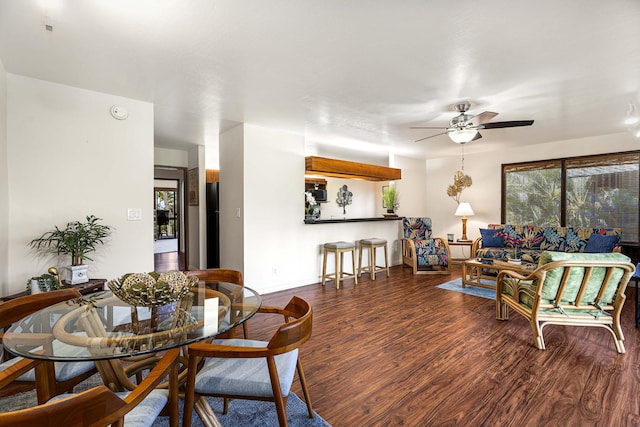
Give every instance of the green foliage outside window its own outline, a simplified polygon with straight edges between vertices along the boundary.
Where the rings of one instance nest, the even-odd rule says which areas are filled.
[[[640,241],[639,210],[640,190],[639,186],[640,160],[640,152],[633,152],[535,162],[507,165],[503,165],[504,199],[503,222],[526,225],[622,228],[622,241],[635,242]],[[565,181],[565,188],[563,193],[563,176]],[[565,208],[564,216],[562,211],[563,201]]]

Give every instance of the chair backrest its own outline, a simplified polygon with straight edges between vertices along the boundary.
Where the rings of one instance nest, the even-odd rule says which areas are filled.
[[[432,223],[430,218],[426,217],[404,217],[403,220],[403,237],[408,239],[415,240],[425,240],[431,238],[432,228]]]
[[[142,402],[148,394],[152,392],[168,374],[171,378],[170,392],[175,395],[171,408],[177,416],[177,389],[178,385],[177,364],[179,352],[176,348],[167,352],[153,369],[141,383],[125,397],[121,398],[105,386],[99,386],[80,393],[58,398],[42,405],[20,410],[0,413],[0,425],[7,426],[36,427],[54,425],[69,427],[103,426],[119,422],[129,412]],[[3,382],[4,370],[0,374],[0,384]],[[42,362],[33,360],[29,362],[38,364]]]
[[[555,308],[561,310],[574,310],[587,311],[613,309],[612,304],[624,301],[624,294],[627,284],[635,269],[628,257],[619,253],[603,253],[599,254],[552,252],[543,252],[539,261],[539,280],[543,281],[540,290],[541,308]]]
[[[194,270],[186,271],[185,273],[188,277],[195,276],[202,280],[216,281],[232,283],[240,285],[243,285],[243,277],[241,272],[236,270],[230,269],[226,269],[216,268],[218,269]]]
[[[54,304],[83,296],[76,288],[70,288],[38,293],[16,298],[0,304],[0,328],[7,328],[17,321],[28,315]]]
[[[284,309],[279,309],[278,312],[284,315],[286,323],[281,325],[272,337],[267,347],[275,354],[285,353],[299,347],[303,344],[310,338],[312,331],[312,307],[307,301],[299,297],[294,296]]]
[[[100,386],[54,402],[22,410],[0,413],[0,424],[9,426],[10,425],[27,427],[52,425],[51,420],[55,420],[55,424],[70,427],[105,425],[104,420],[108,414],[115,413],[126,405],[124,401],[117,396],[105,386]]]

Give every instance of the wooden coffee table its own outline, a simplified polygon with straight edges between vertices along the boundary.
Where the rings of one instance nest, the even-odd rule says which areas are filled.
[[[496,281],[498,273],[503,270],[510,270],[519,273],[527,274],[533,271],[537,268],[537,264],[524,263],[520,264],[511,263],[506,261],[476,258],[462,262],[462,288],[468,285],[492,289],[496,289]],[[493,283],[485,283],[489,281]]]

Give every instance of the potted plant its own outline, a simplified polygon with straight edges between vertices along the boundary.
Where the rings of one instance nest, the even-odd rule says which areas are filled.
[[[305,191],[305,220],[313,220],[317,219],[320,215],[320,207],[312,193],[309,191]]]
[[[33,277],[27,281],[27,292],[33,294],[41,292],[46,292],[58,289],[62,289],[62,285],[59,281],[57,277],[49,273],[45,273],[39,276]]]
[[[98,245],[104,244],[104,240],[111,234],[112,227],[106,225],[100,224],[101,219],[93,215],[86,216],[86,222],[76,221],[69,222],[63,230],[55,226],[54,230],[46,232],[40,237],[31,241],[30,246],[36,249],[41,250],[59,255],[63,254],[71,256],[71,284],[85,283],[89,280],[86,273],[88,267],[82,263],[86,260],[93,261],[88,255],[96,250]]]
[[[388,186],[383,188],[383,202],[388,214],[393,214],[399,206],[399,193],[395,187],[396,186]]]

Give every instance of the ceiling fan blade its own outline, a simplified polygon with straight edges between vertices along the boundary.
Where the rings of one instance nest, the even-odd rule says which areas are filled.
[[[421,126],[416,126],[408,128],[411,129],[448,129],[448,127],[438,126],[439,127]]]
[[[438,136],[447,134],[447,132],[443,132],[441,133],[440,133],[432,135],[419,139],[413,142],[418,142],[431,138]]]
[[[535,120],[523,120],[519,121],[515,121],[493,122],[482,124],[482,128],[487,129],[505,128],[514,127],[529,126],[533,124]]]
[[[481,136],[480,132],[477,132],[476,136],[471,140],[474,141],[479,139],[482,138],[482,134]]]
[[[498,115],[498,113],[487,111],[481,113],[470,118],[466,123],[469,123],[476,126],[487,122]]]

